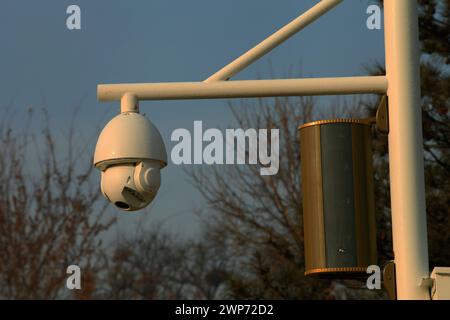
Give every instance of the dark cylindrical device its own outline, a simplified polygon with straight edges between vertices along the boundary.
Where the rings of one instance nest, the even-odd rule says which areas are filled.
[[[303,208],[305,263],[305,275],[331,276],[345,278],[352,278],[366,275],[367,266],[377,263],[376,233],[374,207],[374,198],[371,141],[371,126],[367,121],[352,119],[338,119],[313,122],[299,127],[301,148],[301,170],[303,197]]]

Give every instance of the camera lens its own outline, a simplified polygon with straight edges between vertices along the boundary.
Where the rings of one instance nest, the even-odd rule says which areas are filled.
[[[126,209],[125,210],[130,208],[130,206],[126,203],[120,201],[116,201],[118,202],[115,202],[115,204],[118,208],[122,209]]]

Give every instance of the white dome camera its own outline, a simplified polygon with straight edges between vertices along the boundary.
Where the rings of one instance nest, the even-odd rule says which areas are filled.
[[[129,97],[122,98],[122,113],[112,119],[101,132],[96,146],[94,158],[94,166],[101,171],[101,190],[104,196],[119,209],[126,211],[134,211],[144,208],[154,199],[161,183],[160,170],[167,165],[167,156],[165,147],[159,131],[146,117],[138,113],[137,102],[136,98],[124,99]],[[134,101],[131,108],[124,107],[124,101]]]

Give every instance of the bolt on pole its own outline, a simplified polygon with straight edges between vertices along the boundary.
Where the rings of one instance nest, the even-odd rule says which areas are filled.
[[[420,285],[422,279],[429,276],[425,195],[421,106],[418,25],[417,1],[409,0],[384,0],[385,30],[386,69],[388,83],[389,111],[390,128],[389,141],[390,183],[391,197],[393,243],[396,271],[397,295],[398,299],[430,299],[429,288]]]

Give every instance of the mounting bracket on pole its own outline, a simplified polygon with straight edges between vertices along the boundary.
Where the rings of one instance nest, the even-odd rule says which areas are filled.
[[[395,262],[393,261],[388,261],[385,266],[383,270],[383,284],[387,292],[389,297],[392,301],[397,299],[396,286],[395,264]]]
[[[383,95],[379,104],[376,115],[376,126],[378,131],[384,134],[388,134],[389,132],[389,120],[388,99],[387,95]]]

